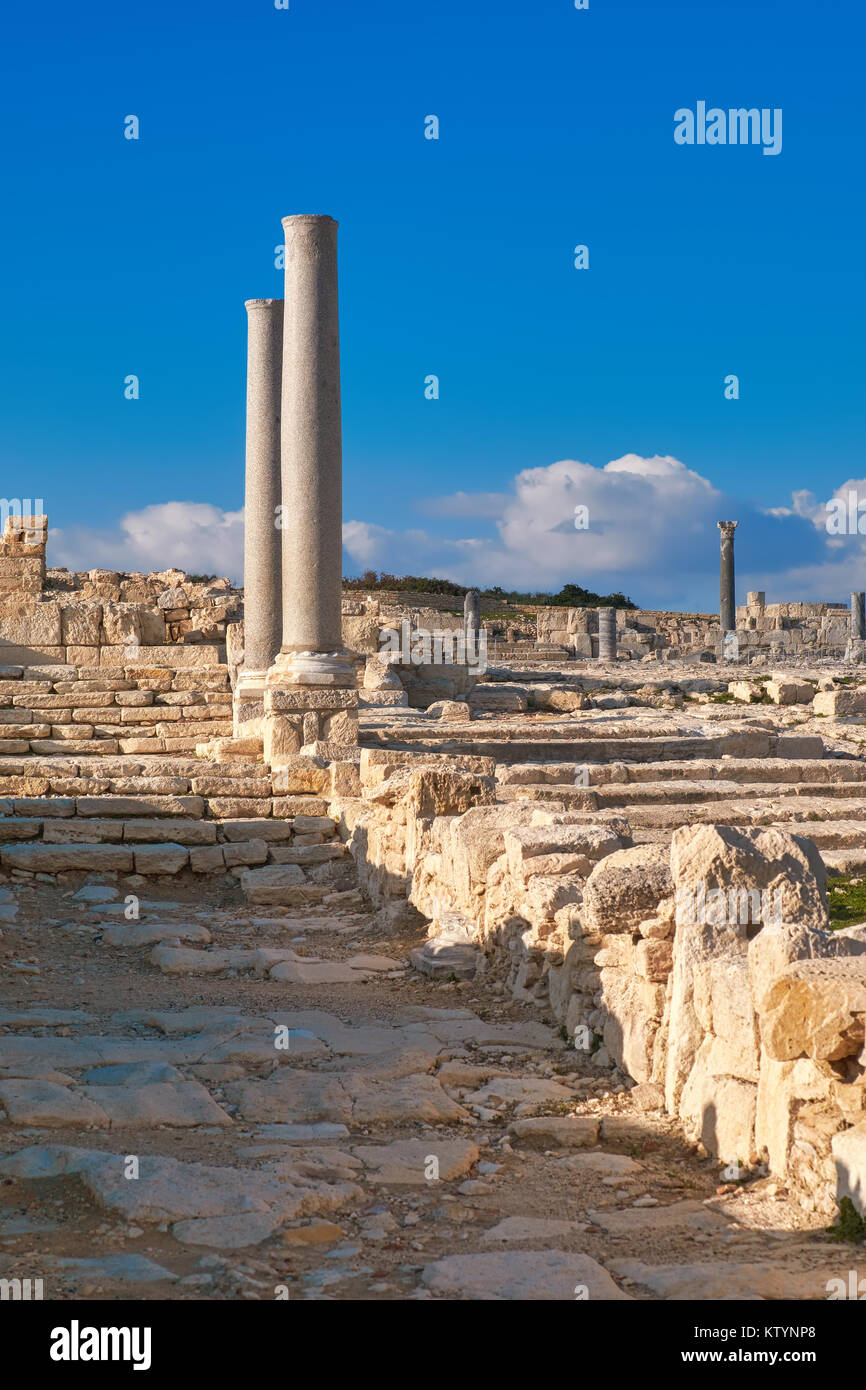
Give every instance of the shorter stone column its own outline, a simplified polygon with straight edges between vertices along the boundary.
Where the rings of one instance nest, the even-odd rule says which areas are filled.
[[[614,662],[617,658],[616,608],[611,607],[603,607],[598,609],[598,657],[599,661]]]
[[[464,604],[464,627],[468,641],[470,634],[478,633],[480,627],[480,596],[478,591],[470,588],[465,595]]]
[[[478,590],[470,589],[465,596],[464,603],[464,620],[465,658],[467,662],[477,663],[479,634],[481,628],[480,613],[480,596]]]
[[[852,639],[859,640],[866,638],[866,594],[862,592],[851,593],[851,627],[850,634]]]

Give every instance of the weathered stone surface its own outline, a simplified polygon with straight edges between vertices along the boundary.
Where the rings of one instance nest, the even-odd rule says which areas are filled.
[[[315,1183],[303,1178],[303,1185],[293,1184],[289,1176],[181,1161],[147,1154],[141,1155],[139,1181],[127,1180],[123,1155],[61,1146],[32,1146],[0,1160],[0,1174],[36,1180],[78,1176],[99,1204],[129,1220],[146,1223],[174,1223],[173,1233],[181,1242],[237,1248],[257,1244],[275,1232],[287,1220],[334,1209],[357,1195],[357,1189],[349,1184]]]
[[[252,903],[264,905],[288,905],[304,900],[298,894],[302,894],[306,887],[303,870],[297,865],[271,865],[256,869],[247,870],[242,874],[241,885],[247,900]]]
[[[189,861],[189,851],[182,845],[174,843],[139,845],[134,849],[134,860],[135,872],[141,874],[175,874],[187,866]]]
[[[596,1117],[588,1116],[569,1115],[565,1116],[544,1116],[514,1120],[509,1127],[509,1133],[521,1147],[537,1149],[560,1148],[589,1148],[599,1141],[600,1123]]]
[[[158,1083],[139,1085],[89,1085],[81,1088],[82,1095],[106,1112],[111,1128],[136,1125],[186,1127],[201,1125],[229,1126],[232,1119],[210,1096],[206,1088],[196,1081],[180,1081],[172,1083]]]
[[[866,956],[798,961],[786,967],[764,993],[760,1021],[762,1042],[770,1055],[780,1061],[789,1061],[801,1057],[832,1061],[859,1054],[866,1035]]]
[[[125,843],[134,843],[138,844],[171,841],[184,846],[199,846],[216,844],[217,828],[213,822],[166,818],[137,820],[133,818],[123,820],[123,839]]]
[[[585,930],[598,934],[634,931],[642,920],[652,915],[661,900],[670,895],[673,887],[667,847],[653,845],[643,845],[632,848],[619,849],[603,858],[593,869],[586,884],[582,914]]]
[[[553,1250],[480,1254],[452,1255],[426,1266],[422,1274],[422,1282],[435,1292],[454,1298],[490,1301],[575,1300],[577,1290],[582,1290],[581,1297],[592,1301],[607,1300],[627,1300],[630,1296],[620,1290],[603,1267],[588,1256]]]
[[[78,1127],[108,1127],[108,1114],[100,1104],[87,1097],[86,1093],[78,1093],[64,1086],[41,1080],[1,1080],[0,1085],[0,1099],[11,1121],[16,1124],[43,1127],[58,1127],[71,1125]]]
[[[208,945],[212,939],[210,933],[203,925],[195,924],[147,922],[128,922],[123,924],[108,924],[103,927],[103,938],[109,945],[124,949],[132,949],[176,938],[182,941]]]
[[[778,903],[778,921],[821,929],[827,927],[826,871],[818,851],[810,840],[775,829],[756,829],[711,825],[684,826],[674,832],[671,843],[671,868],[675,890],[682,894],[704,889],[767,890],[772,896],[773,910]]]
[[[778,1262],[726,1262],[715,1260],[710,1262],[663,1265],[652,1265],[638,1259],[612,1258],[609,1265],[617,1276],[631,1279],[665,1299],[690,1301],[769,1300],[825,1300],[828,1295],[828,1281],[840,1276],[839,1264],[824,1265],[812,1270],[800,1270],[784,1267]]]
[[[232,1083],[225,1088],[229,1098],[236,1102],[243,1118],[256,1121],[305,1122],[328,1121],[347,1124],[417,1121],[429,1123],[449,1123],[467,1117],[467,1111],[448,1097],[435,1078],[427,1075],[411,1075],[386,1082],[374,1075],[346,1073],[338,1075],[296,1073],[288,1078],[278,1075],[270,1080]]]
[[[399,1140],[386,1145],[362,1145],[353,1149],[353,1154],[362,1161],[371,1181],[384,1185],[426,1186],[433,1180],[450,1181],[469,1172],[480,1156],[476,1144],[458,1139],[443,1139],[433,1136],[424,1139]],[[436,1163],[431,1165],[431,1157]]]
[[[528,1243],[539,1244],[550,1241],[555,1242],[576,1238],[586,1229],[586,1223],[545,1218],[535,1218],[519,1216],[512,1216],[504,1219],[495,1226],[485,1231],[481,1238],[481,1243],[486,1246],[505,1246]]]
[[[69,845],[29,844],[4,847],[0,852],[0,862],[7,868],[27,869],[32,872],[55,873],[69,870],[129,872],[133,869],[133,851],[118,845],[102,844],[73,844]]]

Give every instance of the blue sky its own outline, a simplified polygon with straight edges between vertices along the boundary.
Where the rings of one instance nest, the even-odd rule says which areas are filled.
[[[0,453],[8,495],[41,496],[58,534],[50,558],[81,566],[112,561],[130,568],[197,560],[208,569],[236,567],[243,486],[245,298],[282,294],[273,254],[287,212],[328,211],[341,222],[341,314],[344,411],[344,520],[355,524],[345,570],[375,566],[536,588],[566,581],[622,588],[649,605],[714,606],[717,505],[735,509],[739,571],[782,597],[839,597],[860,572],[860,540],[829,553],[813,505],[864,472],[862,79],[866,22],[857,3],[628,3],[592,0],[586,12],[563,0],[292,0],[286,12],[263,0],[68,6],[53,0],[7,16],[0,65],[4,208],[0,234],[5,329],[0,338]],[[609,496],[608,480],[573,470],[564,512],[521,520],[540,490],[514,483],[526,469],[549,496],[556,461],[575,460],[596,470],[627,455],[674,458],[716,491],[654,484]],[[673,142],[674,111],[697,104],[783,108],[783,152],[770,158],[754,147],[680,147]],[[563,537],[587,477],[607,542],[569,534],[552,561],[545,528]],[[788,517],[765,518],[802,489],[812,495]],[[573,246],[589,245],[590,270],[574,270]],[[172,502],[212,509],[197,513],[147,511]],[[440,140],[424,140],[424,116],[439,116]],[[140,140],[123,139],[126,115],[140,117]],[[127,374],[140,377],[140,400],[123,398]],[[654,544],[633,543],[642,510]],[[424,399],[426,375],[440,377],[440,399]],[[740,399],[724,399],[727,374],[740,377]]]

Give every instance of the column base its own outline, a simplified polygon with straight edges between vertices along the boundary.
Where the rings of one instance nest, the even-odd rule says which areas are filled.
[[[267,670],[247,670],[242,668],[238,675],[233,697],[232,713],[233,717],[233,738],[264,738],[264,698],[267,676]]]
[[[347,757],[347,751],[358,747],[358,692],[354,664],[346,653],[281,652],[267,674],[263,698],[264,760],[272,766],[284,765],[299,754],[314,754],[332,761]]]

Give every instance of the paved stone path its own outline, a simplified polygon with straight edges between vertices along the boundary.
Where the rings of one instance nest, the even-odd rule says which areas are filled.
[[[421,942],[379,938],[356,893],[342,892],[305,913],[241,906],[237,888],[190,885],[151,883],[136,920],[126,920],[123,885],[74,891],[36,882],[3,890],[0,1060],[0,1277],[43,1277],[46,1297],[492,1299],[825,1298],[827,1279],[847,1276],[853,1253],[802,1227],[803,1216],[760,1174],[720,1192],[718,1164],[685,1147],[647,1086],[628,1093],[617,1074],[596,1072],[535,1009],[501,1001],[480,983],[431,980],[408,968],[409,951]]]

